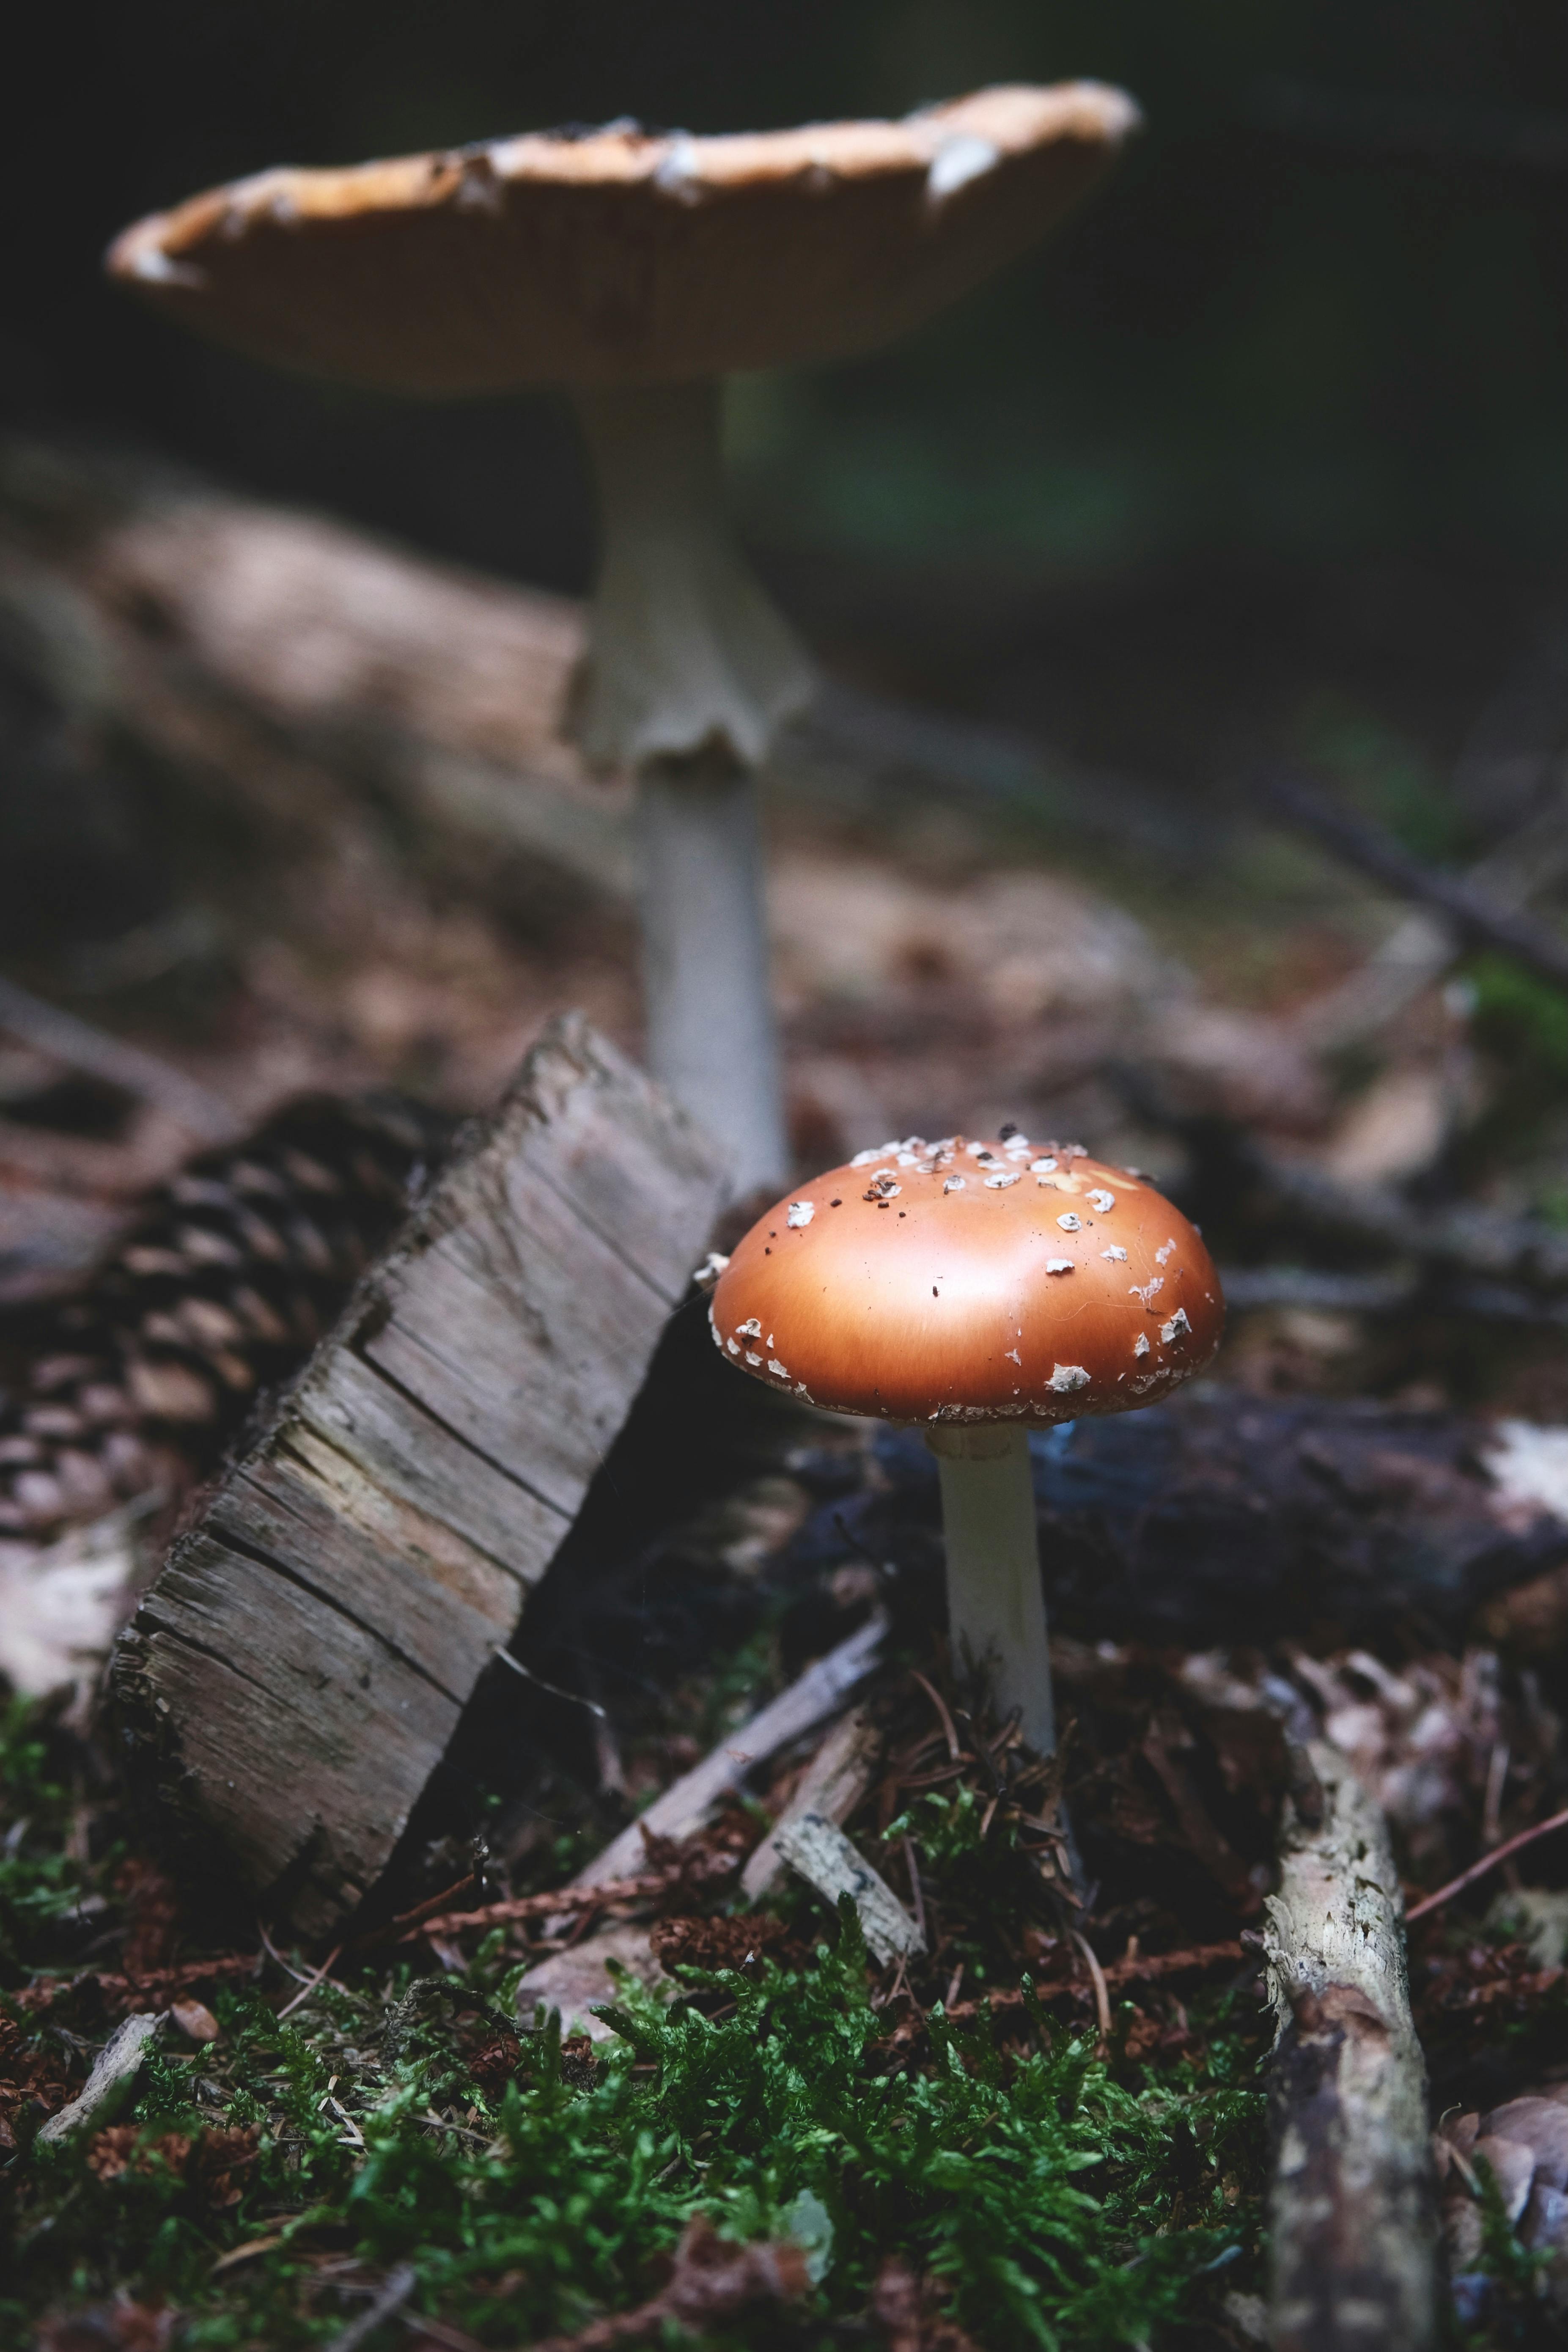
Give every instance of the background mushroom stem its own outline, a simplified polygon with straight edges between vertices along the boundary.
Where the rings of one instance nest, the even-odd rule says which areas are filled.
[[[738,1191],[787,1173],[777,1042],[770,998],[752,772],[764,761],[779,726],[809,701],[816,683],[812,665],[734,543],[725,514],[720,458],[718,384],[702,382],[595,391],[579,395],[579,411],[595,465],[604,535],[600,576],[590,610],[590,643],[578,693],[574,730],[592,765],[633,768],[639,781],[645,979],[650,1067],[731,1152]]]
[[[718,383],[703,381],[595,390],[578,394],[577,407],[595,467],[602,533],[601,566],[589,613],[590,645],[576,716],[578,737],[590,763],[610,768],[691,754],[710,744],[727,747],[741,768],[760,766],[780,725],[808,702],[816,686],[813,665],[734,541],[725,509],[720,449]]]
[[[1041,1754],[1054,1753],[1056,1735],[1044,1599],[1041,1581],[1027,1432],[1017,1424],[990,1423],[931,1429],[926,1441],[938,1461],[942,1492],[950,1634],[955,1665],[984,1670],[996,1711],[1003,1717],[1018,1709],[1024,1738]]]
[[[724,1150],[736,1194],[776,1184],[788,1171],[779,1043],[771,999],[763,898],[761,845],[753,783],[727,755],[710,751],[687,761],[649,763],[639,776],[637,826],[643,977],[649,1068]]]

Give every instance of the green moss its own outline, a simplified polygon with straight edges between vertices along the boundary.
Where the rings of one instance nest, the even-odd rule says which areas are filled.
[[[1481,1039],[1510,1063],[1523,1063],[1525,1069],[1560,1081],[1568,1077],[1568,996],[1504,955],[1481,952],[1468,961],[1465,972],[1475,993],[1475,1018]]]
[[[89,1880],[85,1865],[71,1857],[68,1832],[77,1794],[63,1776],[36,1710],[25,1701],[0,1702],[0,1970],[15,1971],[45,1946],[49,1928],[76,1912]]]
[[[810,1966],[749,1975],[689,1971],[669,2006],[628,1981],[609,2017],[618,2036],[592,2064],[550,2015],[518,2032],[500,1945],[483,1948],[461,1979],[374,1964],[317,1989],[286,2021],[251,1988],[214,1992],[223,2039],[195,2049],[176,2038],[150,2059],[131,2118],[139,2138],[111,2179],[85,2146],[14,2158],[7,2173],[0,2339],[23,2341],[39,2312],[127,2293],[168,2298],[184,2315],[181,2346],[290,2347],[328,2341],[363,2304],[340,2291],[346,2274],[371,2284],[399,2261],[416,2268],[412,2303],[490,2345],[513,2345],[645,2298],[691,2216],[706,2211],[727,2236],[795,2233],[810,2240],[821,2278],[806,2308],[754,2314],[708,2339],[713,2347],[826,2346],[859,2323],[882,2261],[896,2252],[930,2275],[985,2352],[1172,2343],[1256,2267],[1263,2149],[1256,2037],[1220,2003],[1204,2024],[1204,2056],[1159,2074],[1098,2058],[1084,2035],[1039,2010],[955,2023],[937,2009],[918,2053],[893,2060],[889,2013],[874,2008],[858,1924],[848,1907]],[[920,1822],[940,1884],[992,1865],[958,1795]],[[225,2204],[201,2169],[202,2132],[253,2126],[257,2148]],[[64,1888],[37,1843],[28,1848],[47,1899]],[[39,1787],[24,1727],[13,1772]],[[54,2028],[12,2011],[35,2043]],[[260,2241],[262,2250],[225,2269],[222,2257]],[[402,2340],[390,2321],[370,2352]]]

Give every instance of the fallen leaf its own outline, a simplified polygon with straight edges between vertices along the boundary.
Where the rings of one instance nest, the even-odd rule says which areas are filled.
[[[175,2024],[187,2038],[199,2043],[212,2043],[221,2037],[221,2028],[212,2011],[200,2000],[192,1996],[185,1996],[171,2003],[171,2015]]]

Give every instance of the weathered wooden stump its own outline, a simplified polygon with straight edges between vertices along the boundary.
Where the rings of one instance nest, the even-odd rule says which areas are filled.
[[[268,1913],[308,1933],[324,1933],[353,1909],[383,1871],[486,1663],[514,1632],[526,1594],[549,1565],[630,1406],[723,1198],[723,1173],[705,1137],[578,1015],[564,1016],[535,1047],[492,1120],[471,1135],[355,1296],[263,1435],[224,1477],[149,1591],[114,1652],[110,1684],[134,1762],[192,1835],[220,1853]]]

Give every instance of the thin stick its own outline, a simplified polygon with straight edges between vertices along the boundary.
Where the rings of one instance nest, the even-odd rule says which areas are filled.
[[[1407,1927],[1436,1910],[1493,1869],[1541,1838],[1568,1825],[1568,1808],[1511,1838],[1470,1866],[1458,1877],[1406,1911],[1405,1917]]]
[[[418,2280],[414,2265],[404,2263],[391,2271],[367,2307],[332,2339],[326,2352],[353,2352],[406,2302]]]
[[[1109,2042],[1112,2024],[1106,1977],[1101,1963],[1085,1937],[1077,1928],[1068,1929],[1072,1940],[1079,1948],[1086,1963],[1092,1981],[1098,2022],[1102,2041]]]
[[[443,1906],[475,1883],[474,1874],[470,1872],[443,1890],[386,1921],[382,1926],[349,1941],[343,1948],[355,1957],[368,1953],[392,1940],[402,1930],[415,1927],[441,1912]]]
[[[583,1909],[595,1910],[617,1902],[643,1899],[667,1891],[672,1881],[672,1872],[663,1871],[601,1882],[586,1887],[575,1882],[531,1896],[503,1899],[474,1910],[430,1916],[408,1927],[397,1939],[405,1942],[430,1932],[445,1936],[468,1928],[542,1916],[569,1916]]]
[[[300,2008],[328,1975],[331,1969],[339,1958],[344,1948],[341,1943],[331,1953],[313,1976],[302,1985],[301,1990],[276,2014],[279,2022]]]
[[[1434,908],[1448,920],[1467,941],[1500,949],[1558,988],[1568,987],[1568,941],[1544,923],[1497,904],[1466,878],[1436,872],[1410,855],[1383,829],[1344,809],[1300,775],[1277,772],[1268,779],[1268,798],[1281,815],[1400,896]]]
[[[1123,1983],[1157,1981],[1168,1976],[1193,1971],[1204,1971],[1221,1963],[1233,1963],[1247,1958],[1247,1948],[1238,1941],[1232,1940],[1194,1947],[1172,1953],[1151,1955],[1099,1966],[1107,1988]],[[1033,1996],[1042,2000],[1070,1995],[1078,1999],[1091,1997],[1092,1985],[1087,1990],[1077,1978],[1033,1979]],[[999,1988],[989,1990],[984,1998],[994,2009],[1023,2006],[1022,1988]],[[957,2014],[974,2013],[981,2002],[966,2003]]]
[[[922,1944],[928,1941],[927,1924],[923,1890],[921,1880],[916,1853],[910,1837],[906,1833],[901,1841],[910,1881],[913,1912]]]
[[[555,1908],[563,1913],[574,1908],[572,1894],[619,1878],[647,1853],[643,1832],[675,1839],[691,1834],[727,1792],[740,1786],[751,1769],[837,1712],[849,1693],[872,1671],[888,1629],[888,1619],[879,1612],[827,1654],[818,1659],[776,1698],[748,1721],[726,1735],[707,1757],[667,1790],[558,1893]]]
[[[241,1126],[233,1110],[219,1097],[171,1065],[37,998],[10,981],[0,979],[0,1028],[51,1057],[155,1106],[190,1133],[210,1141],[231,1141]]]
[[[938,1714],[946,1740],[950,1758],[955,1763],[960,1759],[962,1752],[954,1723],[950,1711],[938,1691],[926,1676],[917,1669],[910,1669],[912,1677],[927,1694]]]
[[[1358,969],[1289,1016],[1289,1031],[1310,1050],[1322,1052],[1352,1044],[1375,1033],[1438,979],[1460,957],[1464,944],[1452,925],[1426,910],[1409,913]],[[1559,881],[1568,867],[1568,801],[1560,786],[1545,804],[1466,870],[1464,882],[1492,906],[1520,912]]]
[[[310,1979],[286,1961],[272,1942],[264,1926],[258,1919],[258,1931],[268,1953],[278,1965],[299,1984],[307,1984]]]

